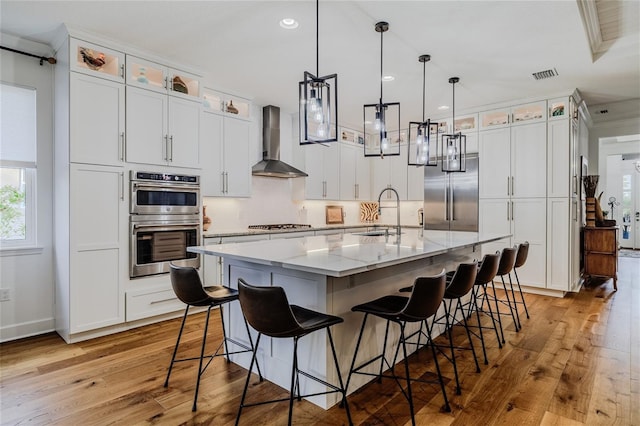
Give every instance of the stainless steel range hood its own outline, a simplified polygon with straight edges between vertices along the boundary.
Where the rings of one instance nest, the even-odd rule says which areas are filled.
[[[280,160],[280,108],[275,106],[270,105],[263,107],[263,160],[256,164],[252,168],[252,175],[257,176],[284,178],[307,177],[307,174]]]

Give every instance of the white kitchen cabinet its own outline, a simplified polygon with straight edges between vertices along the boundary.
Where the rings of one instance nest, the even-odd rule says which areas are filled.
[[[205,255],[201,257],[202,262],[204,286],[221,285],[223,282],[224,274],[222,257],[210,255]],[[203,245],[210,245],[226,243],[239,243],[244,242],[266,240],[270,239],[270,235],[267,233],[262,234],[247,235],[228,237],[216,237],[204,238]]]
[[[209,112],[203,111],[201,119],[201,191],[204,196],[217,196],[246,197],[250,196],[251,186],[250,141],[250,122]]]
[[[136,86],[144,89],[156,91],[161,93],[193,100],[199,100],[200,96],[200,77],[196,75],[137,57],[130,55],[126,55],[126,83],[130,86]]]
[[[372,199],[376,200],[383,189],[388,188],[392,188],[396,190],[401,200],[408,200],[408,191],[407,184],[408,180],[407,145],[400,145],[400,156],[369,157],[372,169],[372,179],[373,185],[371,193]],[[383,196],[382,200],[395,200],[395,194],[388,190]]]
[[[572,266],[570,259],[570,206],[568,198],[551,198],[548,200],[547,213],[547,236],[548,240],[547,259],[547,287],[558,290],[566,291],[570,290],[569,286],[570,280],[570,274]]]
[[[547,197],[569,197],[570,193],[575,185],[572,181],[572,173],[573,167],[572,150],[570,144],[570,127],[568,118],[563,120],[555,120],[548,123],[547,135],[548,144],[547,167]]]
[[[529,125],[517,126],[480,132],[479,151],[480,162],[479,169],[479,197],[484,198],[513,197],[521,198],[546,196],[546,148],[547,144],[546,123],[538,123]]]
[[[68,313],[62,314],[69,317],[69,333],[78,333],[124,322],[124,297],[123,282],[127,277],[128,263],[127,204],[125,200],[125,180],[123,168],[74,164],[70,168],[69,203],[69,254],[57,253],[62,258],[69,257],[69,296]]]
[[[408,173],[407,182],[407,199],[411,201],[412,200],[424,201],[424,193],[425,181],[424,183],[425,175],[425,166],[408,166],[407,173]]]
[[[320,199],[337,200],[340,198],[339,183],[339,147],[338,143],[330,143],[326,144],[311,144],[299,147],[304,150],[305,160],[305,170],[308,175],[305,179],[305,193],[306,199]]]
[[[204,110],[230,116],[236,118],[247,120],[251,120],[251,108],[252,104],[249,99],[227,93],[222,92],[206,88],[203,91],[202,105]]]
[[[508,198],[510,195],[511,177],[511,169],[510,128],[502,128],[479,132],[479,198]]]
[[[199,136],[200,106],[199,102],[173,97],[154,91],[128,86],[126,90],[126,160],[131,163],[135,163],[195,168],[199,168]]]
[[[71,162],[80,163],[120,166],[124,165],[125,133],[125,87],[122,83],[73,72],[69,73],[70,83],[69,95],[70,147],[69,154]]]
[[[116,50],[107,48],[97,44],[74,38],[69,38],[69,60],[70,70],[122,83],[125,81],[124,75],[125,57],[124,53]],[[62,49],[67,50],[66,44]]]
[[[527,124],[537,122],[546,122],[547,114],[546,107],[548,103],[545,101],[539,101],[526,104],[519,105],[511,107],[511,125]]]
[[[532,198],[528,199],[479,199],[479,232],[484,233],[508,233],[513,234],[511,238],[483,245],[483,254],[491,253],[528,241],[530,245],[529,254],[526,264],[518,272],[521,284],[531,287],[539,287],[544,288],[546,284],[546,213],[546,198]]]
[[[511,114],[509,108],[501,108],[503,109],[498,109],[486,111],[481,112],[479,116],[479,130],[485,130],[494,129],[508,127],[511,121]]]
[[[546,180],[547,142],[546,122],[526,125],[511,127],[511,196],[519,198],[532,197],[546,197]]]
[[[370,164],[367,158],[363,154],[363,146],[350,143],[340,143],[340,156],[339,160],[340,166],[340,178],[339,183],[341,200],[368,200],[371,198],[370,183],[371,179],[370,172]]]

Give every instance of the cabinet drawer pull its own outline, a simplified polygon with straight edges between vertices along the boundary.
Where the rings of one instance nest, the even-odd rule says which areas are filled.
[[[507,211],[506,218],[507,216],[507,221],[510,221],[510,213],[509,202],[507,201]]]
[[[120,67],[120,77],[124,79],[125,77],[125,68],[124,64],[121,64]]]
[[[169,298],[158,300],[154,300],[149,303],[151,305],[167,302],[174,301],[177,299],[174,297],[171,298]]]
[[[169,138],[169,144],[168,157],[168,161],[173,161],[173,136],[172,134]]]
[[[507,196],[511,195],[510,192],[510,179],[511,178],[507,177]]]

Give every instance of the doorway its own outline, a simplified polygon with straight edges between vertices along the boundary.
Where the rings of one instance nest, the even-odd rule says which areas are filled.
[[[600,200],[603,211],[609,212],[608,217],[615,220],[619,228],[619,244],[621,248],[640,249],[640,154],[619,154],[607,156],[607,172],[605,196]]]
[[[640,249],[640,155],[628,156],[623,155],[621,169],[622,173],[620,209],[620,239],[620,246],[624,248]]]

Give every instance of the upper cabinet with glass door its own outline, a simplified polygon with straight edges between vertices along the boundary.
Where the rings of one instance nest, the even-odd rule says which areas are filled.
[[[509,126],[510,122],[510,108],[505,108],[503,109],[499,109],[481,112],[480,115],[480,130],[485,130],[498,128],[505,127]]]
[[[546,101],[537,102],[511,107],[512,120],[511,121],[512,125],[538,122],[545,121],[547,116],[546,107]]]
[[[74,38],[70,38],[70,64],[71,70],[119,82],[124,82],[125,53],[103,47],[98,45]]]
[[[456,117],[455,122],[454,132],[457,133],[457,132],[466,133],[474,132],[478,130],[478,114],[470,114],[472,115],[467,115]]]
[[[196,99],[200,98],[200,77],[186,72],[181,71],[153,62],[142,59],[131,55],[127,55],[127,59],[126,84],[138,87],[188,99]]]
[[[220,113],[224,115],[228,115],[247,120],[251,119],[251,100],[226,93],[206,88],[203,90],[202,103],[205,111]]]
[[[553,99],[548,101],[548,120],[566,119],[570,117],[569,104],[569,97],[565,97],[561,98]]]

